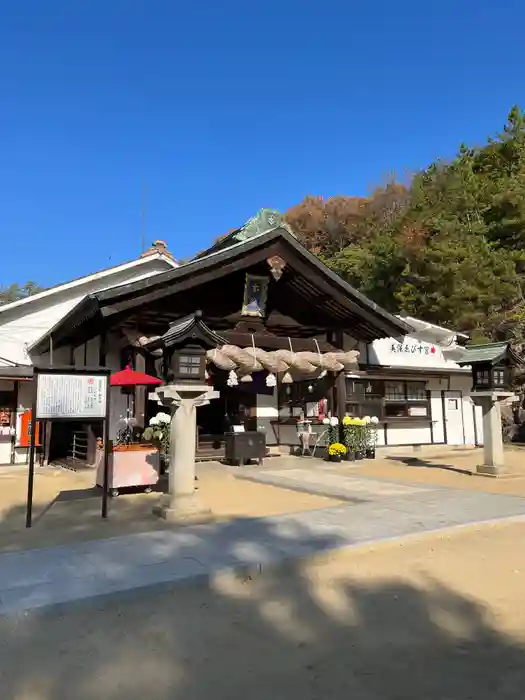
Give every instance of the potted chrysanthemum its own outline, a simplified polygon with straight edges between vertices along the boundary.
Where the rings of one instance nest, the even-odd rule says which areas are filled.
[[[342,421],[343,427],[343,440],[347,450],[347,457],[351,460],[360,459],[360,449],[362,441],[362,428],[363,424],[361,419],[355,417],[345,416]]]
[[[328,448],[328,455],[329,461],[334,462],[340,462],[342,458],[346,455],[347,451],[346,447],[341,443],[331,443]]]
[[[153,444],[158,449],[164,470],[169,466],[169,455],[170,437],[171,417],[168,413],[160,412],[157,415],[151,418],[148,426],[144,431],[142,435],[143,441]]]

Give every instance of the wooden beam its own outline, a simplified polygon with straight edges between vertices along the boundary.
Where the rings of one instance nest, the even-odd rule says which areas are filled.
[[[375,328],[389,336],[393,330],[387,328],[387,323],[377,314],[370,310],[366,309],[352,301],[350,298],[337,289],[329,277],[325,277],[317,270],[312,266],[297,257],[294,259],[292,267],[298,273],[311,282],[315,280],[315,284],[318,289],[325,294],[336,300],[353,315],[362,318],[371,329]],[[352,331],[352,327],[347,330]]]
[[[169,285],[145,294],[141,296],[137,295],[130,299],[102,308],[102,315],[111,316],[125,312],[135,307],[143,306],[170,296],[178,295],[196,286],[201,286],[207,283],[221,278],[241,269],[248,268],[263,261],[272,254],[272,247],[255,250],[243,256],[241,260],[237,259],[225,263],[219,267],[213,268],[200,273],[198,269],[193,270],[184,278],[175,278]]]
[[[282,337],[270,334],[256,334],[244,333],[236,331],[221,331],[221,335],[231,344],[241,347],[250,347],[254,342],[256,347],[272,350],[283,349],[290,350],[290,345],[288,337]],[[313,338],[308,339],[291,337],[293,351],[301,352],[306,351],[317,352],[317,346]],[[319,352],[330,352],[337,351],[335,347],[325,341],[318,340]]]

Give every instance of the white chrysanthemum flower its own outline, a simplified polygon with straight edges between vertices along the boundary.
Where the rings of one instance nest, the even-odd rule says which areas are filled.
[[[151,426],[155,426],[160,425],[160,422],[157,416],[155,416],[150,419],[149,424]]]
[[[323,420],[323,424],[328,425],[330,424],[330,419],[326,417]]]
[[[379,420],[377,416],[373,416],[370,418],[370,422],[375,425],[379,423]]]
[[[329,419],[331,420],[329,421],[331,426],[335,426],[339,424],[339,420],[337,417],[333,417]]]
[[[165,424],[169,424],[171,421],[171,416],[168,414],[163,412],[159,412],[156,416],[157,420],[161,423]]]
[[[370,416],[365,416],[363,417],[363,421],[365,424],[369,424],[371,421],[371,420]]]

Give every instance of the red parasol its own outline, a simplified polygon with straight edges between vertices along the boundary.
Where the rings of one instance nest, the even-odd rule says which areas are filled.
[[[151,386],[159,386],[163,384],[163,381],[157,378],[147,374],[133,370],[130,364],[125,369],[114,373],[110,377],[110,385],[118,387]]]
[[[133,370],[130,364],[125,369],[114,373],[110,377],[110,385],[113,387],[121,387],[122,393],[127,394],[127,409],[125,421],[125,428],[119,431],[117,438],[117,442],[129,444],[132,440],[133,436],[133,431],[134,419],[130,418],[131,412],[130,401],[133,388],[139,386],[159,386],[163,384],[163,381],[153,376]]]

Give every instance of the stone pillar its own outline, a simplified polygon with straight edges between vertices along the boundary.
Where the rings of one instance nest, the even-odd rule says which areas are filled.
[[[484,463],[477,466],[477,473],[489,476],[500,476],[505,473],[504,452],[502,432],[501,413],[500,404],[502,400],[512,398],[514,394],[507,392],[474,392],[470,395],[476,405],[481,405],[483,418]]]
[[[483,405],[482,409],[483,413],[484,454],[484,463],[483,467],[486,473],[497,473],[504,465],[504,459],[500,405],[498,401],[493,402],[489,398]]]
[[[169,406],[171,411],[169,482],[168,494],[164,494],[159,505],[154,508],[154,513],[169,521],[182,522],[204,520],[209,512],[202,506],[195,490],[196,415],[197,407],[219,397],[219,393],[206,385],[167,385],[157,389],[157,393],[164,405]]]

